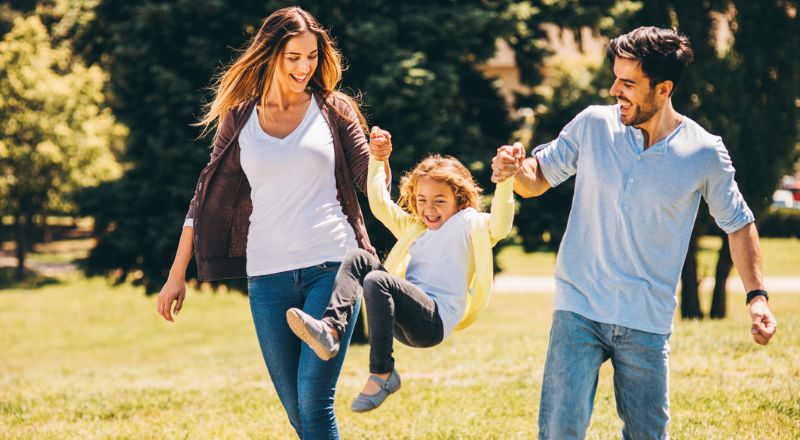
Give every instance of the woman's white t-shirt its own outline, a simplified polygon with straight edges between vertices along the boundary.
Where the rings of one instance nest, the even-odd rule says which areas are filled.
[[[330,129],[313,96],[306,114],[295,130],[282,139],[271,136],[260,127],[255,107],[239,136],[241,165],[251,186],[252,211],[247,244],[247,276],[264,275],[307,267],[329,261],[342,261],[348,250],[358,248],[354,232],[345,215],[337,198],[334,147]]]

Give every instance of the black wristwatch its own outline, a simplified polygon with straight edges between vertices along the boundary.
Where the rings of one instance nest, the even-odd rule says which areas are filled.
[[[769,298],[767,291],[762,289],[758,289],[752,291],[747,294],[746,299],[746,305],[750,305],[751,299],[752,301],[755,297],[762,296],[763,296],[768,302]]]

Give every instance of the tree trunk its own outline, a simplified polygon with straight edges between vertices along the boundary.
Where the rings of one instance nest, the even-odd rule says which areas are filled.
[[[723,244],[719,252],[716,268],[715,279],[710,316],[713,319],[721,319],[726,317],[726,289],[727,281],[731,271],[732,265],[732,261],[728,239],[727,237],[723,237]]]
[[[42,239],[41,243],[51,243],[53,240],[53,227],[48,224],[46,215],[43,215],[38,218],[43,232]]]
[[[29,252],[35,252],[35,244],[37,240],[35,235],[36,231],[35,227],[34,216],[32,213],[26,213],[25,218],[24,227],[24,231],[27,246],[26,251]]]
[[[25,276],[25,261],[27,249],[27,230],[23,216],[19,214],[15,215],[14,234],[16,249],[16,257],[18,261],[15,276],[18,281],[22,281]]]
[[[681,274],[681,315],[682,319],[702,319],[704,316],[700,306],[698,293],[700,281],[697,272],[697,264],[696,257],[698,245],[698,234],[693,231],[690,240],[684,265]]]

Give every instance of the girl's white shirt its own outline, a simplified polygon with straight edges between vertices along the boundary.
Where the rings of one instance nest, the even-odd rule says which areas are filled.
[[[247,244],[247,276],[265,275],[312,266],[329,261],[342,261],[348,250],[358,248],[354,232],[347,219],[338,200],[334,171],[335,167],[334,146],[330,129],[313,96],[304,118],[290,134],[283,138],[270,137],[260,126],[255,107],[239,136],[241,166],[251,186],[252,211]]]
[[[436,302],[444,331],[444,336],[447,337],[462,318],[467,304],[468,275],[474,272],[474,259],[470,236],[473,217],[480,214],[472,208],[466,208],[453,215],[437,230],[426,230],[409,248],[410,259],[406,271],[406,279],[424,291]]]

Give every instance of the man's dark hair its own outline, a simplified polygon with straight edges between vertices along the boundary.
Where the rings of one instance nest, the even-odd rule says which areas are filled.
[[[616,57],[634,59],[640,62],[641,69],[649,79],[651,88],[664,81],[669,80],[673,82],[673,93],[679,84],[688,65],[692,62],[694,57],[688,37],[679,33],[676,29],[665,29],[652,26],[648,27],[641,27],[611,40],[607,46],[608,56],[613,64]]]

